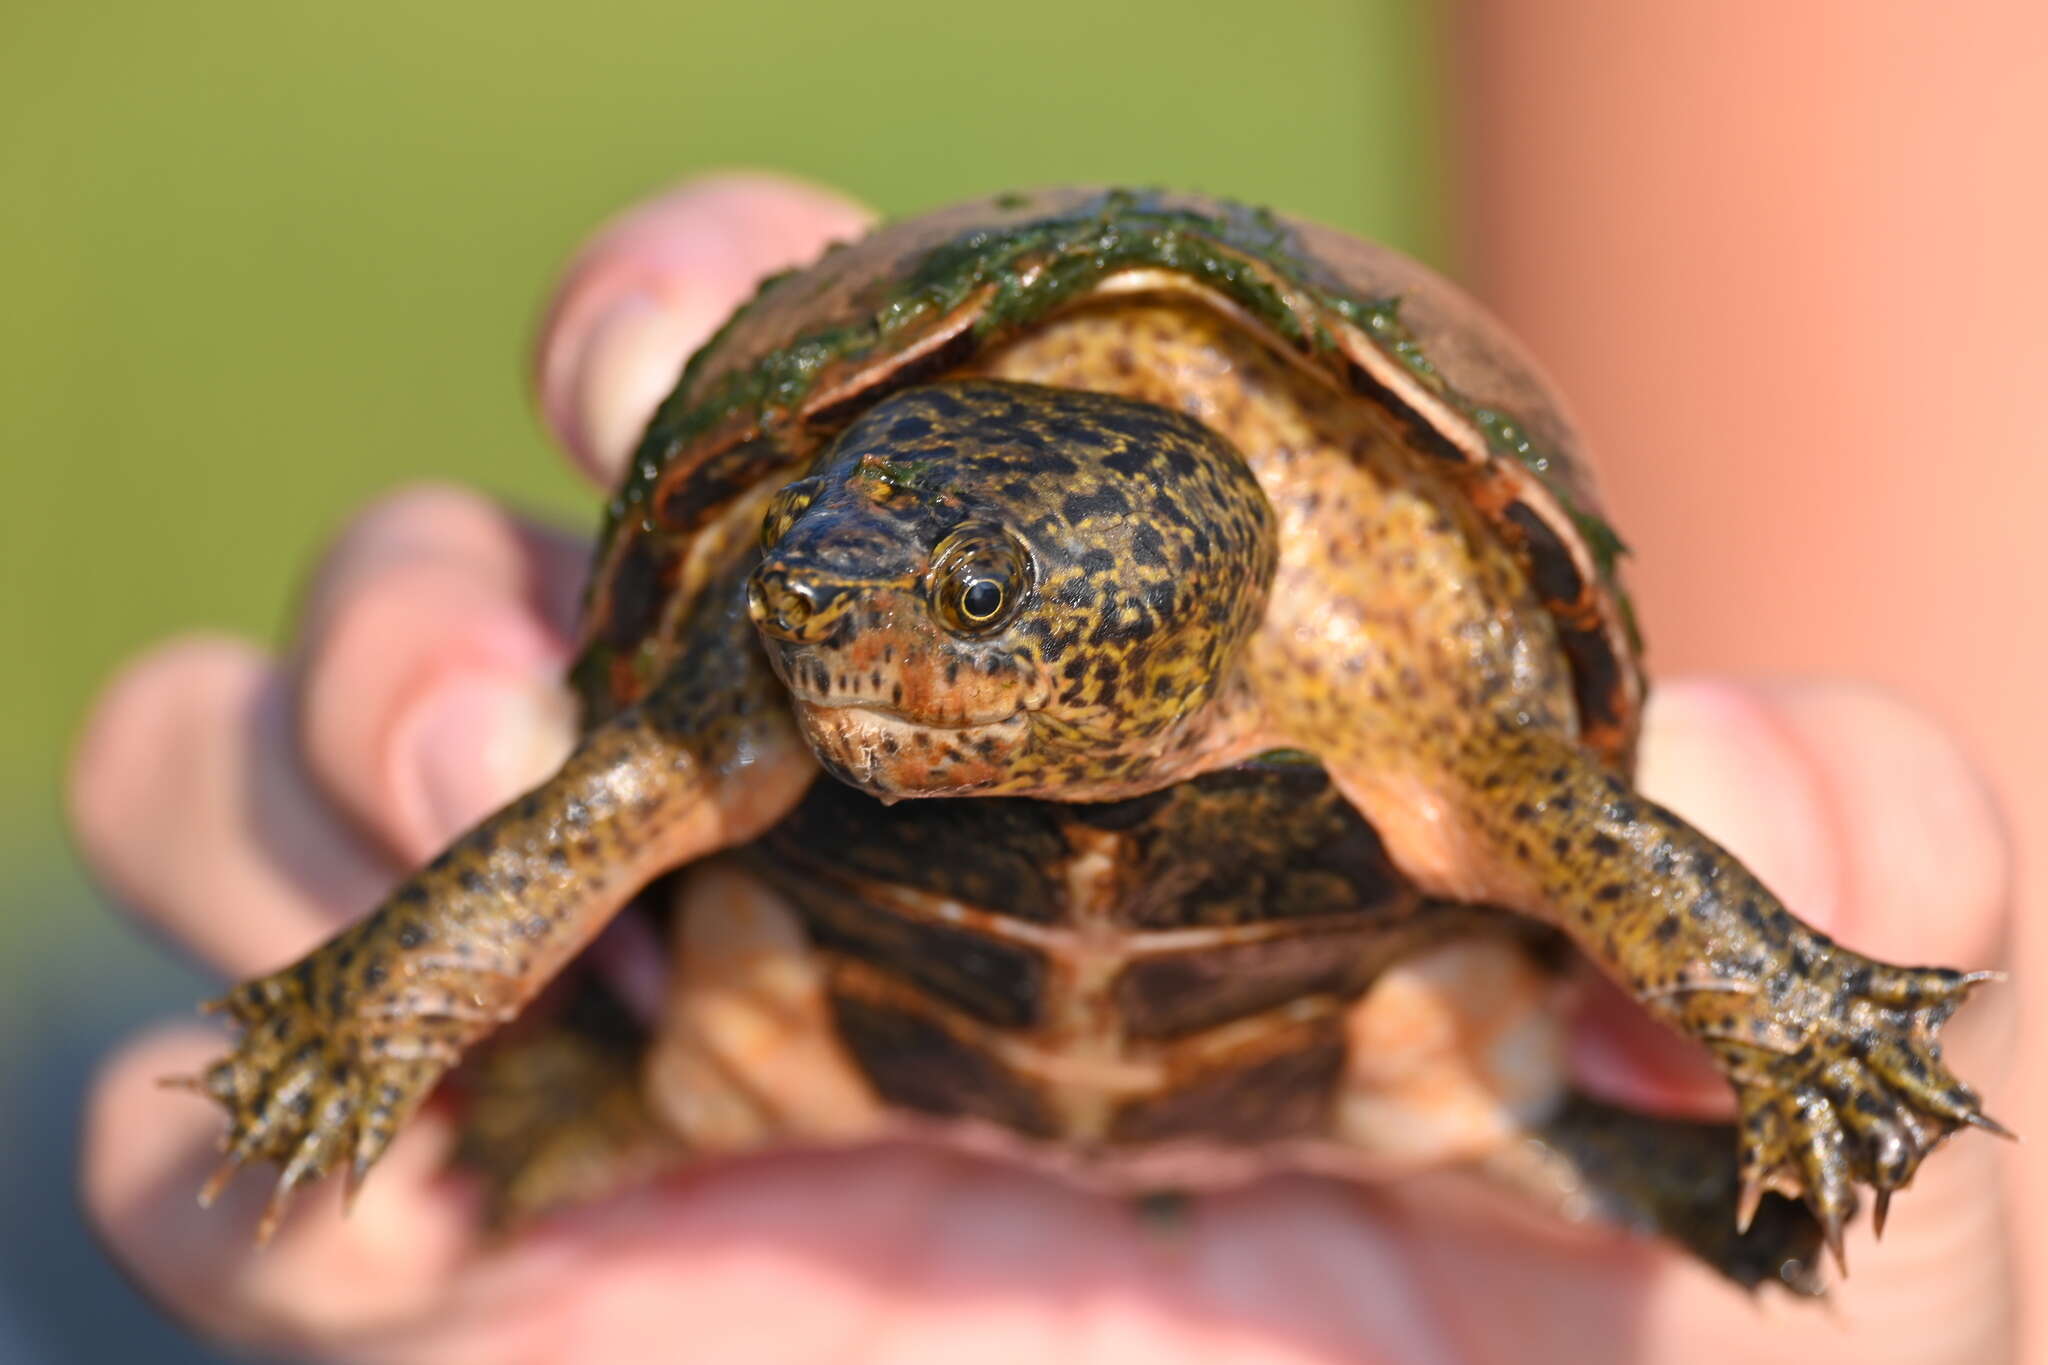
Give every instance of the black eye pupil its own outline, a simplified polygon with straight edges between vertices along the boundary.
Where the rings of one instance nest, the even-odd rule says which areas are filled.
[[[961,599],[963,612],[972,620],[983,621],[994,616],[1003,603],[1003,589],[994,581],[983,579],[974,581],[966,589]]]

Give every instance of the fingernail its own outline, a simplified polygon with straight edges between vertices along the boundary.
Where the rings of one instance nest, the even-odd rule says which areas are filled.
[[[708,337],[720,320],[690,298],[665,299],[635,292],[615,301],[593,325],[577,362],[569,404],[569,425],[580,454],[599,469],[616,475],[632,452],[658,404],[674,386],[691,352]]]
[[[500,675],[471,674],[450,679],[422,701],[407,724],[413,735],[417,800],[412,824],[421,830],[426,852],[432,852],[503,804],[547,779],[566,757],[575,739],[575,705],[560,678],[511,679]]]

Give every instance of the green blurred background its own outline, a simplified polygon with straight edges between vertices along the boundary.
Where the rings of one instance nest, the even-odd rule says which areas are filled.
[[[0,1361],[201,1360],[111,1276],[76,1225],[68,1193],[77,1105],[91,1060],[116,1037],[163,1010],[187,1009],[201,982],[122,927],[91,893],[67,851],[58,811],[63,758],[94,690],[121,660],[169,633],[204,627],[281,640],[304,567],[345,516],[381,488],[420,478],[460,479],[589,527],[596,507],[543,442],[524,387],[525,348],[543,290],[580,237],[621,206],[684,175],[725,166],[780,167],[840,186],[893,214],[1009,186],[1085,179],[1171,184],[1260,200],[1441,259],[1434,9],[1418,0],[1271,0],[1252,6],[1188,0],[1036,0],[1028,6],[623,3],[558,6],[527,0],[371,0],[341,7],[260,3],[58,5],[16,0],[0,18],[0,429],[10,491],[0,550],[0,632],[12,660],[0,678],[0,852],[8,887],[0,937],[0,1205]]]

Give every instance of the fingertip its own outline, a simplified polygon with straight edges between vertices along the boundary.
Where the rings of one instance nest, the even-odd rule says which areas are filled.
[[[1870,686],[1820,681],[1743,685],[1717,680],[1689,680],[1662,687],[1649,708],[1639,785],[1741,857],[1801,918],[1864,952],[1889,960],[1983,966],[2002,956],[2011,889],[2011,853],[2003,821],[1988,784],[1951,736],[1917,709]]]
[[[137,1211],[152,1202],[164,1185],[197,1168],[193,1154],[207,1154],[220,1128],[219,1118],[189,1092],[164,1082],[197,1075],[222,1045],[218,1034],[198,1024],[168,1026],[129,1042],[102,1063],[88,1090],[79,1173],[82,1206],[95,1230],[119,1248],[132,1244]]]
[[[166,707],[175,710],[190,695],[236,688],[259,676],[266,663],[259,648],[224,634],[187,634],[124,662],[88,706],[75,743],[63,797],[79,837],[95,837],[110,808],[120,808],[124,777],[134,768],[136,738],[155,729]]]
[[[572,261],[545,314],[535,345],[534,380],[543,421],[581,470],[605,487],[613,486],[647,418],[681,373],[683,362],[770,273],[810,261],[829,243],[858,235],[873,221],[870,211],[832,191],[788,177],[758,173],[727,173],[695,179],[632,209],[602,228]]]
[[[395,825],[414,832],[410,852],[419,856],[431,852],[505,802],[542,781],[567,757],[575,737],[576,708],[555,667],[528,675],[470,672],[443,678],[404,712],[393,726]]]
[[[1975,967],[2001,958],[2009,891],[2009,851],[1988,788],[1955,743],[1923,714],[1871,688],[1820,682],[1749,684],[1694,678],[1661,686],[1646,717],[1638,785],[1740,858],[1803,920],[1865,954],[1889,961]],[[1655,1027],[1613,989],[1594,987],[1575,1022],[1573,1060],[1579,1083],[1611,1098],[1704,1117],[1725,1111],[1726,1092],[1693,1046]]]
[[[295,652],[298,734],[310,774],[326,793],[407,865],[428,857],[474,820],[544,776],[567,750],[575,710],[561,676],[568,645],[544,601],[543,574],[559,570],[561,557],[538,555],[536,538],[494,506],[464,491],[427,487],[396,494],[370,509],[343,535],[318,576],[299,648]]]
[[[445,1125],[428,1116],[393,1149],[354,1212],[343,1216],[337,1188],[321,1188],[292,1210],[272,1245],[259,1249],[253,1233],[276,1172],[267,1167],[239,1174],[212,1208],[201,1208],[195,1196],[218,1161],[222,1123],[217,1108],[187,1090],[167,1087],[164,1078],[196,1075],[222,1052],[220,1036],[197,1025],[174,1025],[134,1039],[103,1064],[87,1096],[79,1171],[80,1206],[110,1254],[165,1310],[211,1334],[253,1346],[320,1351],[341,1338],[418,1319],[437,1306],[472,1242],[473,1213],[460,1193],[437,1178],[449,1142]]]
[[[149,812],[139,809],[161,785],[161,772],[195,756],[169,742],[192,732],[191,712],[214,707],[222,696],[246,695],[259,686],[269,664],[259,649],[245,641],[222,635],[192,635],[168,641],[125,663],[101,690],[87,711],[71,753],[63,796],[70,827],[86,862],[116,893],[125,897],[138,890],[125,838]]]
[[[1685,679],[1662,684],[1651,696],[1641,744],[1638,787],[1742,859],[1801,919],[1832,933],[1845,914],[1843,852],[1818,772],[1808,756],[1792,745],[1768,695],[1756,687],[1715,679]]]
[[[1762,688],[1791,743],[1813,766],[1845,846],[1851,933],[1860,949],[1905,962],[1935,957],[1954,966],[1977,967],[2003,960],[2012,893],[2013,857],[2008,830],[1989,781],[1953,737],[1926,713],[1876,688],[1839,684],[1777,684]]]
[[[331,612],[348,601],[362,586],[396,570],[426,564],[449,565],[511,597],[536,597],[548,588],[534,580],[542,573],[559,573],[566,562],[557,552],[559,545],[535,535],[536,530],[509,517],[503,507],[471,489],[446,483],[422,482],[394,489],[352,513],[322,555],[303,602],[299,634],[301,642],[317,641]]]
[[[214,1334],[238,1335],[240,1326],[223,1293],[237,1261],[253,1252],[253,1212],[245,1186],[202,1210],[197,1196],[219,1158],[220,1117],[214,1108],[193,1092],[166,1085],[167,1079],[196,1076],[222,1050],[221,1036],[193,1023],[168,1026],[131,1041],[104,1061],[87,1094],[79,1169],[80,1202],[88,1223],[109,1254],[150,1297],[174,1316]],[[247,1246],[235,1247],[230,1229],[241,1227]]]

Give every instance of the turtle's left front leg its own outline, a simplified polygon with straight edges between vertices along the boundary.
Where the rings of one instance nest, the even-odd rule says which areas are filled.
[[[1671,812],[1641,796],[1561,735],[1505,726],[1476,735],[1456,749],[1451,797],[1436,821],[1394,818],[1389,851],[1432,892],[1509,906],[1558,925],[1601,967],[1662,1020],[1703,1042],[1715,1055],[1737,1091],[1741,1148],[1739,1222],[1746,1223],[1766,1189],[1808,1200],[1839,1257],[1842,1226],[1855,1210],[1854,1181],[1874,1187],[1880,1226],[1888,1195],[1908,1182],[1924,1155],[1962,1124],[2003,1132],[1942,1061],[1936,1032],[1985,973],[1886,964],[1857,954],[1795,918],[1736,858]],[[1371,814],[1388,799],[1385,780],[1338,772],[1338,781]]]
[[[439,1080],[470,1048],[525,1007],[641,887],[666,870],[755,838],[795,806],[817,771],[745,615],[742,561],[713,585],[668,670],[643,699],[590,730],[552,778],[478,824],[394,889],[374,911],[291,964],[235,987],[213,1006],[241,1027],[229,1053],[186,1084],[214,1098],[229,1114],[225,1160],[203,1200],[243,1164],[269,1158],[283,1169],[258,1237],[267,1235],[294,1189],[338,1167],[360,1182]]]

